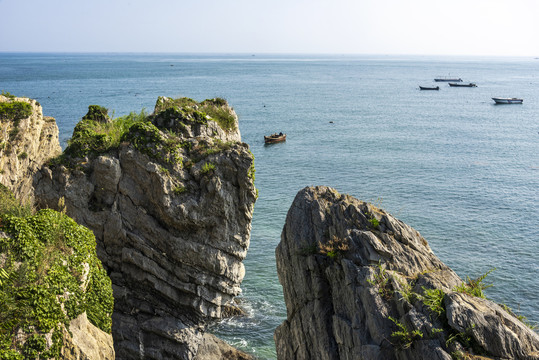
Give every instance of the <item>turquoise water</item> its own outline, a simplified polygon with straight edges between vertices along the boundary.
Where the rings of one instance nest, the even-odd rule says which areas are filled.
[[[265,359],[275,359],[273,332],[286,316],[281,289],[276,273],[274,253],[288,209],[299,189],[311,185],[329,185],[361,199],[375,202],[421,232],[437,255],[461,276],[476,277],[495,267],[487,280],[495,285],[486,291],[489,298],[509,306],[535,323],[539,322],[539,250],[539,59],[354,56],[208,55],[74,54],[0,54],[0,89],[37,99],[43,106],[45,115],[56,117],[63,145],[90,104],[100,104],[121,115],[144,108],[152,110],[157,96],[187,96],[199,100],[219,96],[227,99],[239,115],[243,141],[249,143],[256,159],[256,183],[260,196],[255,207],[250,251],[245,261],[246,269],[242,301],[249,315],[239,319],[231,319],[214,326],[214,331],[231,343]],[[478,88],[451,88],[442,82],[440,91],[418,91],[418,85],[433,85],[432,79],[449,74],[478,84]],[[263,135],[280,131],[287,133],[287,142],[268,146],[263,145]],[[525,98],[523,105],[493,105],[493,96]]]

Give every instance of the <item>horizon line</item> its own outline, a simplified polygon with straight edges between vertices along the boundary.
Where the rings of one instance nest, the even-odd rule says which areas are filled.
[[[0,54],[70,54],[85,55],[98,54],[121,55],[135,54],[140,55],[221,55],[232,56],[236,55],[243,56],[250,56],[254,57],[258,55],[263,56],[273,55],[274,56],[382,56],[393,57],[400,56],[423,57],[463,57],[486,58],[526,58],[539,59],[539,55],[513,55],[459,54],[419,54],[415,53],[411,54],[403,53],[345,53],[291,52],[212,52],[208,51],[196,52],[183,52],[161,51],[29,51],[25,50],[15,51],[8,51],[0,50]]]

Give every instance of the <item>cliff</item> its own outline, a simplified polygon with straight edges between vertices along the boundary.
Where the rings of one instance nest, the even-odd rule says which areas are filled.
[[[61,153],[61,149],[58,139],[58,128],[53,117],[43,117],[42,108],[38,102],[32,99],[16,97],[5,93],[0,96],[0,183],[10,188],[18,198],[32,201],[33,196],[32,179],[34,174],[46,160]]]
[[[98,255],[112,279],[115,302],[112,331],[117,359],[161,359],[172,358],[191,359],[198,355],[200,344],[205,344],[204,325],[207,320],[217,319],[241,312],[232,300],[241,292],[240,285],[244,275],[243,261],[249,245],[252,214],[255,200],[253,157],[247,145],[241,142],[236,114],[223,99],[212,99],[199,103],[187,98],[175,99],[159,98],[153,114],[132,114],[112,121],[95,107],[76,127],[66,151],[36,175],[36,197],[38,206],[56,208],[59,198],[64,198],[67,214],[93,231],[97,239]]]
[[[91,231],[77,224],[64,214],[48,209],[33,213],[30,207],[21,205],[8,189],[0,184],[0,359],[20,359],[55,358],[84,360],[115,359],[110,332],[113,303],[111,282],[97,257],[95,249],[95,239]]]
[[[274,334],[279,359],[501,359],[539,359],[539,336],[508,309],[484,298],[484,276],[464,282],[433,254],[426,240],[415,230],[379,208],[326,187],[314,187],[301,190],[296,197],[288,213],[281,240],[276,250],[277,268],[287,307],[287,318]]]
[[[114,359],[114,352],[110,330],[113,297],[111,283],[95,253],[95,239],[89,230],[77,225],[64,214],[48,210],[33,213],[33,177],[45,162],[61,153],[58,137],[58,128],[54,119],[43,115],[41,106],[35,100],[13,96],[4,92],[0,97],[0,357],[13,359],[59,357],[67,359]],[[76,336],[78,328],[84,329],[84,336]]]

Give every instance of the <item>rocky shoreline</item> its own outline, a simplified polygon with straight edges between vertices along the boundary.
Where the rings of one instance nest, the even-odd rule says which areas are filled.
[[[104,108],[91,106],[88,113],[77,125],[66,150],[59,156],[57,151],[49,151],[40,156],[31,152],[26,159],[42,165],[29,169],[29,173],[17,172],[23,166],[7,167],[0,180],[13,190],[20,188],[18,179],[33,179],[32,194],[16,193],[21,198],[34,197],[36,208],[48,208],[62,211],[94,232],[97,243],[97,253],[111,280],[114,296],[114,311],[112,315],[112,331],[116,359],[143,359],[200,358],[199,347],[205,351],[204,359],[221,358],[217,350],[226,351],[228,358],[248,359],[247,355],[231,349],[219,340],[205,333],[205,323],[242,312],[232,300],[241,292],[240,285],[245,272],[242,262],[249,246],[252,212],[256,198],[253,157],[247,145],[241,142],[236,114],[223,99],[211,99],[200,103],[187,99],[158,98],[154,114],[130,115],[121,119],[110,120]],[[27,99],[2,97],[4,103],[29,102],[33,106],[31,116],[18,121],[17,126],[43,120],[40,106]],[[44,131],[32,133],[26,132],[20,139],[37,145],[49,138]],[[3,152],[0,157],[10,166],[21,157],[14,154],[5,161]],[[15,122],[6,119],[5,123],[13,127]],[[58,131],[56,127],[55,142],[58,148]],[[24,145],[11,146],[14,151]]]
[[[252,215],[257,194],[254,184],[254,159],[247,144],[241,142],[237,115],[225,100],[217,98],[198,102],[188,98],[172,99],[160,96],[152,114],[134,114],[111,120],[104,108],[93,105],[78,124],[63,154],[58,143],[58,129],[53,118],[43,117],[41,106],[34,100],[1,95],[0,181],[18,198],[61,217],[67,215],[95,234],[96,254],[112,283],[102,288],[115,296],[110,329],[94,327],[94,313],[87,317],[81,309],[65,323],[61,358],[84,359],[253,359],[251,355],[236,350],[206,331],[209,322],[242,313],[234,300],[240,293],[245,270],[242,262],[249,248]],[[434,255],[425,239],[415,230],[374,205],[338,193],[335,189],[322,186],[302,189],[291,206],[276,253],[277,268],[287,307],[287,319],[274,331],[278,359],[539,359],[539,337],[509,310],[484,298],[482,278],[464,281]],[[0,334],[0,355],[23,356],[38,328],[26,332],[17,324]],[[1,264],[7,275],[0,278],[3,294],[13,295],[17,288],[13,274],[22,269],[20,259],[7,263],[8,254],[5,246],[0,247]],[[0,232],[3,243],[11,242],[19,231]],[[19,217],[0,212],[0,225]],[[47,355],[53,342],[47,342],[36,354]],[[58,298],[69,296],[69,290],[59,289]],[[93,341],[83,341],[87,333],[95,334]],[[80,269],[71,273],[78,280]]]

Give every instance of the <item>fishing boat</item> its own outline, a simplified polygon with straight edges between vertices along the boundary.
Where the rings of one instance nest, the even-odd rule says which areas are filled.
[[[454,87],[476,87],[478,86],[474,83],[462,84],[450,82],[449,85],[449,86]]]
[[[496,104],[521,104],[523,103],[523,99],[519,98],[501,98],[493,97],[495,98],[491,98],[495,101]]]
[[[434,81],[437,82],[461,82],[464,81],[460,78],[435,78]]]
[[[269,136],[264,136],[264,140],[265,144],[270,144],[275,143],[282,142],[286,141],[286,134],[283,134],[282,132],[278,134],[276,133],[275,133]]]
[[[420,86],[419,85],[419,89],[422,90],[439,90],[439,86],[434,87]]]

